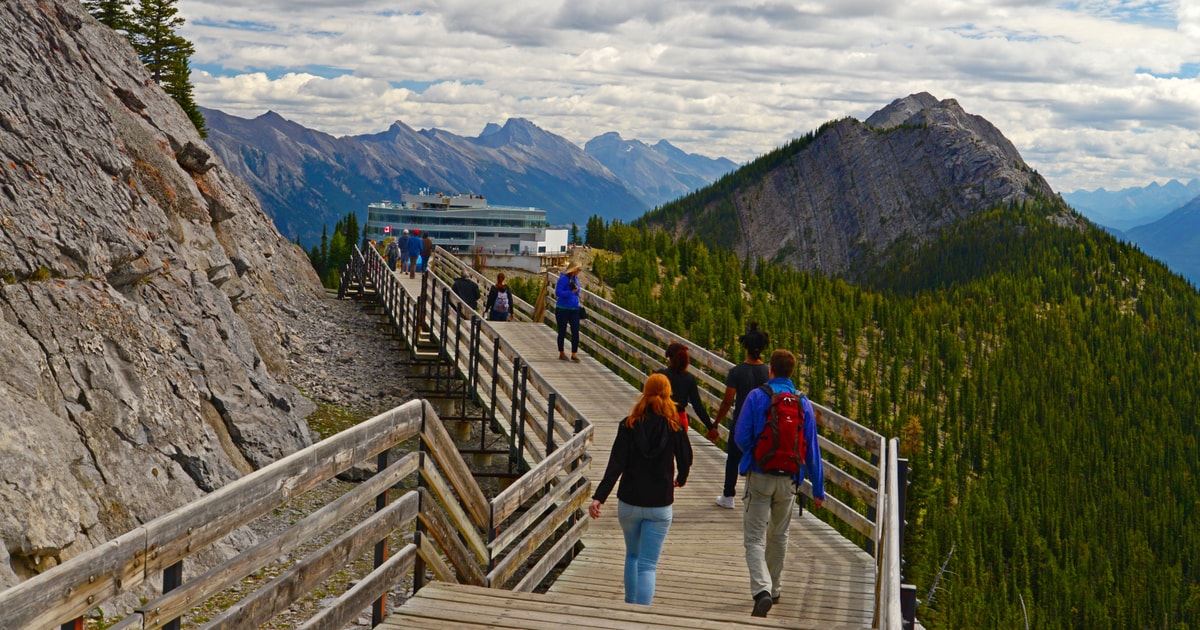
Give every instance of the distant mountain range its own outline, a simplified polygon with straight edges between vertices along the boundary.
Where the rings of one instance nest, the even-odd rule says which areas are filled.
[[[1163,186],[1156,182],[1144,187],[1133,187],[1110,192],[1102,188],[1094,191],[1081,190],[1061,195],[1063,199],[1082,214],[1119,237],[1137,245],[1147,253],[1163,261],[1170,268],[1195,284],[1200,284],[1200,179],[1195,178],[1185,184],[1173,179]]]
[[[735,168],[734,162],[685,153],[663,140],[652,146],[610,132],[588,142],[584,149],[521,118],[509,119],[504,125],[488,124],[477,138],[467,138],[437,129],[416,131],[398,121],[380,134],[337,137],[296,124],[271,111],[251,120],[202,107],[209,132],[208,141],[230,171],[247,181],[282,234],[307,246],[317,243],[323,230],[351,212],[364,221],[369,203],[387,200],[398,201],[403,193],[425,188],[448,193],[480,193],[494,204],[545,208],[549,222],[556,225],[583,224],[593,215],[629,221],[643,214],[646,210],[711,182]]]
[[[1112,191],[1100,188],[1093,191],[1079,190],[1061,195],[1064,201],[1099,225],[1123,232],[1135,227],[1148,224],[1162,218],[1200,195],[1200,179],[1194,179],[1185,184],[1173,179],[1162,185],[1155,182],[1143,187],[1133,187]]]

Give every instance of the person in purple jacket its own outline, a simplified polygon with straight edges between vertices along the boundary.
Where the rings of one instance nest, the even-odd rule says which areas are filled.
[[[555,312],[557,332],[556,342],[560,360],[569,360],[564,350],[566,335],[569,327],[571,338],[571,350],[570,361],[581,362],[578,356],[580,317],[580,285],[578,277],[582,266],[576,261],[572,261],[560,275],[556,284],[556,301]]]
[[[657,563],[673,518],[673,490],[686,484],[692,462],[692,450],[687,434],[679,420],[671,394],[670,382],[663,374],[653,374],[645,382],[642,395],[627,418],[622,420],[617,432],[603,478],[596,489],[588,512],[593,519],[601,516],[601,508],[619,479],[617,516],[623,532],[626,548],[624,571],[625,603],[650,605],[655,592]]]
[[[755,445],[766,424],[772,398],[761,389],[755,389],[748,394],[735,426],[734,440],[743,453],[739,471],[746,479],[744,499],[744,541],[745,555],[750,577],[750,591],[754,599],[752,615],[763,618],[780,597],[782,571],[785,561],[792,508],[799,486],[807,475],[811,480],[815,508],[821,508],[825,500],[823,466],[817,436],[816,416],[810,400],[797,392],[791,377],[796,365],[796,357],[788,350],[775,350],[770,357],[768,386],[774,393],[787,392],[799,395],[804,418],[803,429],[806,446],[804,465],[794,474],[761,470],[755,460]]]

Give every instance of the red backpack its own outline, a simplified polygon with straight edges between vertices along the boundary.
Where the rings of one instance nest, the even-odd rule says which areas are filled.
[[[805,462],[806,440],[804,433],[804,414],[801,402],[803,396],[788,392],[774,393],[768,384],[760,387],[770,398],[770,405],[767,411],[767,420],[754,448],[754,461],[763,472],[784,472],[794,475],[798,473]]]

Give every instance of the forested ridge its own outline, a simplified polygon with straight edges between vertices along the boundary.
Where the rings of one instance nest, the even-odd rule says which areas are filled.
[[[905,580],[918,586],[920,620],[930,628],[1020,628],[1075,628],[1200,628],[1200,452],[1196,419],[1200,409],[1200,293],[1161,264],[1083,222],[1061,221],[1068,211],[1054,200],[982,212],[922,249],[902,255],[861,287],[776,265],[740,260],[732,253],[618,223],[589,223],[588,243],[615,253],[598,256],[593,269],[611,289],[613,301],[735,361],[741,360],[735,340],[750,320],[769,331],[774,346],[796,351],[802,363],[798,383],[813,399],[889,436],[899,436],[911,464]]]

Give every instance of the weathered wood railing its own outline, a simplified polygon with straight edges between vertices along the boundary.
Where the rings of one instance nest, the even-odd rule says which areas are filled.
[[[827,497],[823,508],[863,537],[864,547],[877,558],[878,613],[886,628],[900,623],[899,612],[889,618],[884,608],[900,601],[899,555],[903,524],[902,508],[904,483],[887,484],[888,468],[904,464],[894,452],[889,455],[885,438],[880,434],[822,405],[813,403],[818,413],[819,436],[825,467]],[[692,373],[697,377],[702,397],[711,410],[718,407],[725,391],[725,376],[733,366],[730,361],[585,289],[581,294],[581,302],[588,310],[589,318],[581,323],[581,346],[638,389],[650,373],[664,367],[666,345],[676,341],[687,344],[692,362]],[[439,249],[431,272],[444,292],[449,294],[448,285],[462,273],[479,283],[485,294],[492,282],[453,256]],[[553,326],[554,286],[559,274],[549,272],[545,303],[546,323]],[[535,310],[534,305],[517,298],[516,317],[522,321],[531,321]],[[811,485],[807,480],[800,490],[811,498]],[[700,427],[694,412],[689,409],[694,425]],[[722,438],[729,439],[727,428],[721,427]],[[888,562],[889,552],[896,554],[894,562]],[[457,305],[456,297],[443,298]]]
[[[499,335],[493,325],[463,305],[443,277],[452,280],[466,267],[461,261],[438,247],[432,259],[430,272],[422,275],[420,295],[413,297],[402,290],[398,276],[390,271],[385,260],[375,249],[355,253],[351,267],[362,266],[361,276],[376,289],[381,307],[411,348],[431,347],[438,360],[454,365],[475,401],[511,440],[512,453],[526,466],[534,465],[580,430],[583,417],[569,402],[560,397],[542,376],[532,371],[512,346]],[[527,321],[533,306],[517,298],[517,318]],[[481,274],[469,269],[485,293],[492,283]]]
[[[385,596],[404,573],[414,572],[414,587],[419,589],[426,567],[440,580],[503,587],[519,575],[515,589],[532,590],[571,549],[587,524],[580,510],[591,489],[584,472],[592,430],[586,427],[491,501],[485,498],[430,404],[414,400],[283,459],[0,594],[0,628],[45,628],[74,621],[102,604],[128,593],[140,593],[156,573],[181,572],[185,561],[231,533],[356,464],[376,459],[382,471],[280,534],[186,581],[126,614],[113,628],[164,628],[213,596],[299,547],[374,501],[377,511],[201,626],[205,628],[257,628],[375,545],[377,568],[302,625],[306,628],[342,628],[373,604],[375,618],[381,620]],[[389,558],[378,550],[394,533],[415,527],[413,541]],[[559,541],[533,568],[521,572],[532,551],[554,535]],[[420,485],[389,504],[387,491],[417,472]],[[422,448],[390,463],[389,451],[417,434]]]
[[[818,419],[820,445],[823,453],[827,497],[823,508],[863,537],[864,547],[878,559],[884,559],[881,546],[889,527],[903,525],[899,510],[885,510],[888,500],[902,494],[903,487],[885,485],[886,467],[894,462],[887,456],[884,436],[822,405],[814,403]],[[630,312],[585,289],[581,294],[581,303],[588,309],[588,319],[581,323],[581,347],[638,387],[653,372],[665,366],[665,349],[670,343],[678,341],[688,346],[692,373],[696,376],[702,397],[712,411],[718,407],[725,393],[725,377],[734,364],[677,334]],[[550,272],[547,299],[548,324],[553,322],[554,285],[559,275]],[[881,569],[877,577],[890,595],[893,587]],[[811,484],[806,480],[801,492],[812,497]],[[694,425],[700,427],[694,411],[688,408]],[[729,439],[728,430],[721,426],[722,439]],[[899,594],[899,577],[893,586]],[[894,488],[897,492],[884,492],[883,488]]]

